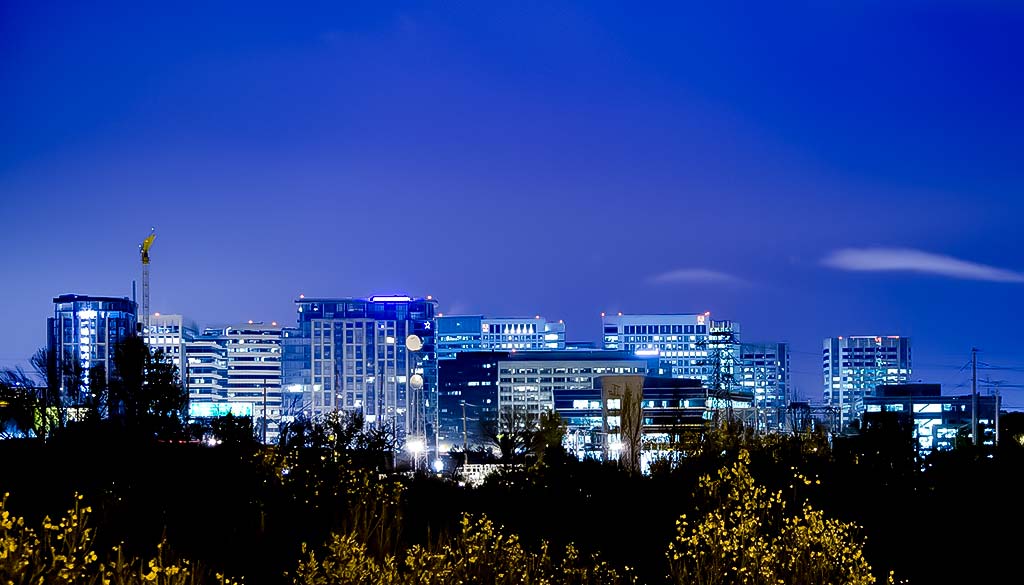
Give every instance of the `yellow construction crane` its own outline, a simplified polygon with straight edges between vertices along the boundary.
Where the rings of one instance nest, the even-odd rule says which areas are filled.
[[[150,322],[150,260],[149,251],[153,244],[155,237],[155,226],[151,232],[143,241],[139,246],[142,265],[142,314],[143,318],[142,323],[143,336],[147,336]]]

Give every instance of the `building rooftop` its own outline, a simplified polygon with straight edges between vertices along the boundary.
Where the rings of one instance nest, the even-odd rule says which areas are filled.
[[[107,302],[117,302],[132,301],[129,297],[98,296],[74,294],[63,294],[53,299],[53,303],[80,302],[88,302],[92,301]]]
[[[645,358],[633,355],[625,351],[603,350],[520,350],[510,353],[509,357],[500,361],[581,361],[614,360],[647,361]]]

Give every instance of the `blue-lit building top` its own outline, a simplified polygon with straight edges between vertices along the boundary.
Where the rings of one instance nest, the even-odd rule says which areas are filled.
[[[77,364],[81,369],[81,388],[67,388],[68,380],[61,376],[61,396],[72,404],[78,404],[89,387],[91,374],[97,366],[103,366],[107,382],[115,366],[113,359],[117,345],[126,338],[137,333],[137,304],[126,297],[115,297],[66,294],[54,298],[54,316],[48,319],[48,348],[52,357],[65,367]]]
[[[442,361],[453,358],[458,352],[475,351],[502,351],[561,350],[566,348],[564,322],[549,322],[540,316],[530,317],[486,317],[478,315],[464,315],[462,316],[438,316],[437,321],[436,351],[438,360]]]
[[[712,320],[710,312],[671,314],[632,314],[602,315],[604,349],[624,351],[640,357],[657,359],[659,364],[653,375],[702,380],[705,385],[725,391],[735,384],[740,374],[739,323],[727,320]]]
[[[437,302],[431,298],[415,298],[403,295],[380,295],[367,298],[307,298],[303,296],[296,300],[298,331],[297,335],[308,343],[310,364],[308,379],[301,382],[308,387],[308,410],[313,414],[321,414],[338,409],[361,413],[370,425],[392,425],[400,439],[412,435],[426,438],[429,448],[436,448],[437,398],[437,371],[434,350],[434,324]],[[294,366],[288,369],[290,384],[300,383],[292,375]],[[298,351],[295,347],[288,350],[291,357]]]

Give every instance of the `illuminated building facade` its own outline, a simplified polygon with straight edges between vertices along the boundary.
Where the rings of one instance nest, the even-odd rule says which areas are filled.
[[[860,418],[865,408],[865,399],[875,395],[876,387],[885,384],[901,384],[909,381],[911,374],[911,349],[910,338],[897,336],[842,336],[825,339],[823,343],[823,361],[824,403],[839,410],[839,429],[845,429],[849,423]]]
[[[308,410],[315,415],[341,410],[361,413],[370,425],[392,425],[400,441],[410,435],[424,437],[429,449],[436,449],[437,403],[437,370],[434,352],[434,323],[437,300],[399,295],[364,298],[301,298],[295,301],[298,313],[298,336],[309,344],[309,378],[300,382],[309,387]],[[411,348],[406,341],[414,334],[418,345]]]
[[[312,389],[311,385],[312,351],[309,339],[303,337],[299,328],[295,327],[282,328],[282,412],[281,417],[282,423],[292,422],[299,416],[311,417],[313,414],[311,406]]]
[[[549,322],[539,316],[532,318],[491,318],[480,316],[445,316],[437,318],[436,345],[437,360],[441,361],[452,359],[458,352],[473,351],[499,351],[560,350],[565,349],[565,324],[561,321],[555,323]]]
[[[643,379],[642,414],[642,432],[645,445],[641,453],[642,467],[645,468],[651,457],[667,452],[683,431],[702,428],[713,415],[707,390],[699,380],[645,375]],[[605,437],[602,416],[604,410],[615,410],[619,404],[602,404],[601,379],[597,378],[593,387],[558,391],[555,396],[555,409],[567,426],[565,445],[568,451],[579,458],[615,458],[619,422],[615,416],[608,421],[612,436]]]
[[[737,376],[739,326],[737,322],[712,320],[709,313],[692,314],[656,314],[602,315],[604,349],[609,350],[624,351],[629,354],[644,358],[657,357],[659,362],[657,374],[671,377],[697,379],[710,386],[730,386]]]
[[[878,386],[874,395],[866,397],[863,424],[866,428],[887,415],[896,417],[898,422],[909,427],[916,444],[918,456],[923,457],[936,450],[949,450],[955,447],[958,436],[969,442],[972,424],[972,395],[942,396],[940,384],[887,384]],[[992,446],[998,441],[996,431],[1000,406],[1000,396],[984,396],[978,395],[978,421],[981,444]]]
[[[790,355],[788,343],[742,343],[740,346],[738,382],[740,388],[751,394],[753,415],[759,432],[785,432],[786,412],[790,395]]]
[[[137,324],[137,307],[135,302],[125,297],[111,297],[65,294],[53,299],[55,316],[48,318],[48,350],[60,367],[81,372],[79,381],[73,384],[68,376],[60,376],[60,395],[68,406],[80,404],[88,391],[91,376],[97,372],[97,367],[103,367],[105,382],[109,382],[111,374],[114,370],[114,356],[117,345],[126,338],[136,334]]]
[[[617,374],[647,374],[653,362],[623,351],[551,351],[517,352],[498,362],[498,410],[500,414],[508,410],[531,419],[538,419],[542,412],[555,410],[556,395],[579,390],[591,391],[600,387],[598,380],[602,375]]]
[[[180,378],[184,380],[186,376],[182,366],[187,342],[193,339],[199,334],[194,326],[186,325],[182,315],[169,315],[156,313],[150,316],[149,326],[147,330],[143,332],[144,340],[151,351],[161,350],[166,358],[170,360],[178,369]]]
[[[489,447],[489,440],[484,435],[482,425],[489,421],[496,421],[498,410],[498,362],[509,357],[512,352],[460,351],[448,359],[438,362],[438,443],[440,452],[444,453],[454,449],[460,452],[464,446],[470,450]]]
[[[258,438],[268,443],[276,442],[279,431],[282,401],[282,328],[275,324],[249,323],[225,328],[209,328],[193,340],[186,342],[187,372],[190,418],[197,420],[209,419],[229,414],[251,418]]]

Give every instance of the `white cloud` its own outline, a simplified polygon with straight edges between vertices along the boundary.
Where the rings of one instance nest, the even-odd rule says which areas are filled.
[[[652,276],[648,279],[648,283],[655,284],[699,283],[710,284],[721,284],[740,285],[746,283],[741,279],[729,274],[714,270],[699,268],[691,268],[687,269],[678,269],[669,271]]]
[[[848,248],[835,251],[822,261],[824,265],[844,270],[857,271],[890,271],[913,272],[938,275],[958,279],[1019,283],[1024,282],[1024,273],[1009,270],[913,249],[887,248]]]

